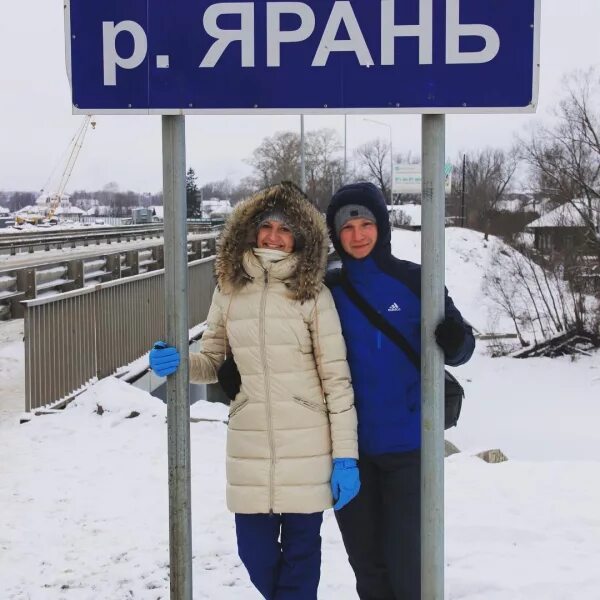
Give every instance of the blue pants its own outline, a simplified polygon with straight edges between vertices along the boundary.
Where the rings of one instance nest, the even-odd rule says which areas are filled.
[[[320,578],[321,544],[320,529],[324,515],[320,512],[309,514],[284,513],[280,514],[235,514],[236,530],[239,556],[247,569],[252,582],[266,600],[317,600],[317,590]]]

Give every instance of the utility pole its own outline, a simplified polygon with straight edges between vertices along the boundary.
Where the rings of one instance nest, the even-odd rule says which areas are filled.
[[[305,160],[305,145],[304,122],[304,116],[302,113],[300,116],[300,121],[301,137],[300,141],[301,147],[301,161],[300,186],[302,191],[306,193],[306,183]]]
[[[344,155],[343,172],[343,176],[342,185],[345,185],[347,182],[347,116],[345,113],[344,118]]]
[[[461,225],[463,228],[466,226],[465,199],[465,191],[466,169],[466,154],[463,154],[462,176],[461,197]]]

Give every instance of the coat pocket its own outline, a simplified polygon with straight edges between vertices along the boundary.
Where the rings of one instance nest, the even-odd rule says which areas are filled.
[[[327,414],[327,408],[324,402],[320,402],[322,403],[312,402],[304,399],[298,396],[292,396],[292,399],[297,403],[316,412]]]
[[[229,413],[229,419],[230,419],[240,412],[248,403],[250,399],[246,398],[236,403],[232,406],[231,407]]]

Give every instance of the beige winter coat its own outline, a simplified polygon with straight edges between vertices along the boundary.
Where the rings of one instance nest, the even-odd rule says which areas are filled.
[[[230,347],[241,375],[241,389],[231,406],[227,442],[227,502],[229,510],[239,513],[295,512],[306,513],[321,511],[332,506],[330,484],[332,457],[358,457],[356,428],[357,423],[346,353],[338,316],[329,290],[322,285],[327,245],[326,230],[320,214],[290,186],[276,186],[237,206],[222,236],[217,261],[218,288],[215,292],[202,341],[202,352],[190,355],[190,379],[197,382],[216,382],[218,369]],[[282,210],[293,224],[299,249],[288,257],[265,268],[251,250],[256,229],[254,223],[256,215],[272,207]]]

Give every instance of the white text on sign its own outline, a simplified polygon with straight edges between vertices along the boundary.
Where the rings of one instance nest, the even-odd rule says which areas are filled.
[[[316,27],[316,17],[311,7],[303,2],[266,2],[266,67],[281,67],[281,48],[283,44],[312,43],[315,48],[311,67],[325,67],[332,53],[353,53],[361,66],[369,67],[375,64],[350,0],[333,1],[322,35],[319,40],[311,40]],[[254,2],[219,2],[208,6],[203,17],[204,33],[215,40],[199,64],[199,68],[215,68],[223,55],[232,44],[239,47],[241,67],[251,68],[256,66]],[[490,62],[498,55],[501,40],[496,30],[486,24],[463,24],[459,22],[460,0],[446,0],[446,25],[445,64],[478,64]],[[395,42],[398,37],[418,38],[418,64],[423,65],[433,64],[433,0],[419,0],[419,22],[415,24],[396,24],[397,16],[394,0],[380,0],[381,19],[380,62],[381,66],[393,66],[395,62]],[[103,62],[105,86],[117,86],[117,67],[127,70],[139,68],[147,56],[148,42],[146,33],[140,24],[130,19],[116,23],[111,21],[103,22]],[[133,50],[130,56],[119,56],[115,41],[120,34],[130,34],[133,39]],[[229,14],[240,16],[240,29],[221,29],[218,24],[219,16]],[[460,40],[464,37],[478,38],[483,41],[483,47],[476,51],[460,51]],[[288,14],[299,17],[299,26],[294,30],[281,29],[282,16]],[[158,68],[168,68],[168,54],[157,57]],[[341,28],[347,32],[345,39],[337,39]]]

